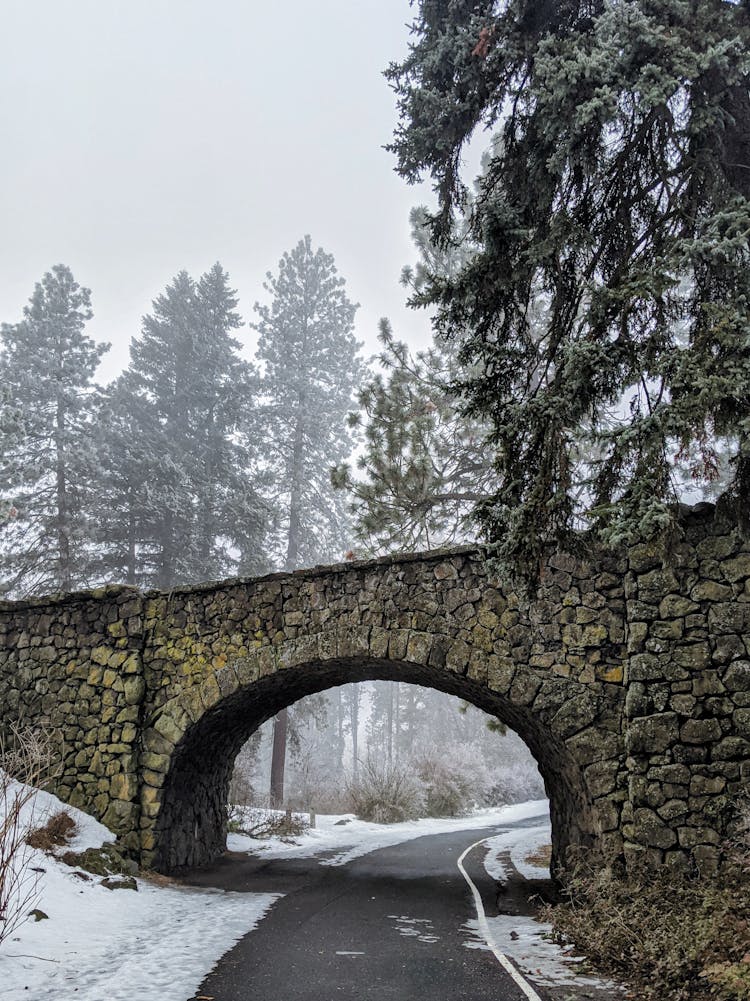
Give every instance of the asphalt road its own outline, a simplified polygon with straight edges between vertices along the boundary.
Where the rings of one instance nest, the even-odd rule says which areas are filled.
[[[428,836],[372,852],[345,865],[322,866],[318,859],[268,860],[229,853],[213,866],[191,875],[185,882],[237,891],[284,893],[260,924],[222,958],[195,996],[222,1001],[355,1001],[526,1001],[526,997],[491,952],[464,946],[473,937],[462,925],[476,917],[469,889],[455,863],[467,845],[498,832],[498,828]],[[477,847],[464,864],[480,892],[488,915],[497,914],[497,888],[482,866],[483,850]],[[510,883],[499,904],[506,913],[530,913],[523,886]],[[549,996],[536,988],[543,1000]]]

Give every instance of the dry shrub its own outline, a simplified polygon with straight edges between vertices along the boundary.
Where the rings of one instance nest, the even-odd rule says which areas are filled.
[[[32,729],[12,725],[7,731],[7,736],[0,736],[0,943],[10,936],[27,918],[37,899],[39,874],[31,868],[32,849],[26,842],[29,823],[29,813],[37,788],[49,779],[52,759],[51,744],[48,736]]]
[[[590,855],[580,857],[565,875],[565,890],[562,902],[544,909],[542,917],[551,922],[562,942],[571,943],[599,969],[632,983],[640,997],[684,1001],[703,998],[750,999],[750,872],[733,861],[720,877],[704,878],[667,867],[631,873],[628,879],[621,878]]]
[[[541,868],[549,868],[551,864],[552,854],[552,846],[549,844],[540,846],[526,856],[525,861],[529,864]]]
[[[385,824],[412,820],[424,815],[425,805],[424,786],[414,774],[411,767],[378,763],[369,757],[360,767],[357,779],[349,782],[348,791],[353,810],[359,819]]]
[[[50,817],[46,824],[31,831],[26,838],[26,843],[33,848],[47,852],[51,852],[54,848],[66,845],[76,827],[76,823],[70,815],[63,810]]]
[[[310,827],[309,816],[304,814],[288,811],[273,810],[257,807],[245,807],[237,805],[229,808],[228,829],[231,833],[240,833],[256,838],[263,839],[271,837],[291,837],[303,834]]]
[[[470,744],[455,742],[439,748],[432,744],[413,758],[413,767],[424,789],[426,815],[432,817],[451,817],[465,815],[473,806],[482,801],[491,782],[489,773],[482,761],[477,759],[476,747]]]

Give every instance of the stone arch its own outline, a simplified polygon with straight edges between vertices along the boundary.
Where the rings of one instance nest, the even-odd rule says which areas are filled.
[[[561,863],[569,846],[598,843],[613,856],[621,850],[619,804],[622,799],[623,770],[620,689],[598,690],[564,677],[516,664],[508,671],[473,669],[465,673],[451,669],[443,654],[452,640],[437,634],[410,639],[408,647],[400,650],[397,635],[373,637],[371,630],[348,629],[263,647],[247,657],[218,669],[198,688],[191,689],[164,705],[146,724],[142,760],[142,849],[144,860],[160,871],[170,872],[206,863],[224,850],[226,833],[225,806],[234,759],[250,733],[281,709],[307,695],[346,683],[367,680],[388,680],[419,684],[457,696],[500,719],[520,735],[538,763],[551,804],[554,862]]]

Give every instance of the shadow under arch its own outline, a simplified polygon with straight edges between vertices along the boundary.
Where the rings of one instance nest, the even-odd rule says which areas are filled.
[[[525,704],[523,697],[503,694],[465,675],[404,660],[394,660],[362,655],[309,661],[289,666],[229,691],[187,724],[171,755],[161,788],[152,829],[151,866],[166,874],[206,864],[226,850],[226,805],[234,759],[251,733],[283,708],[311,694],[352,682],[383,680],[417,684],[456,696],[504,722],[523,739],[538,764],[550,802],[554,872],[572,845],[590,845],[616,825],[602,814],[602,798],[597,802],[585,773],[592,768],[612,774],[612,785],[623,753],[611,725],[612,714],[595,694],[569,679],[549,678],[547,695]],[[546,682],[529,669],[539,694]],[[600,731],[603,750],[591,750]],[[571,719],[586,719],[587,726],[571,725]]]

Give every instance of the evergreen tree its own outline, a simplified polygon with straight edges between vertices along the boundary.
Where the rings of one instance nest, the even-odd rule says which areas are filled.
[[[92,382],[97,366],[108,345],[97,344],[84,332],[85,325],[92,315],[89,290],[78,285],[68,267],[58,264],[38,282],[19,323],[2,325],[2,383],[15,411],[22,413],[24,434],[5,441],[0,470],[0,487],[18,514],[6,524],[3,537],[2,574],[9,589],[21,594],[68,591],[89,583],[92,538],[91,491],[97,468],[93,419],[96,408],[96,388]]]
[[[356,307],[345,294],[345,282],[338,274],[332,256],[320,248],[314,251],[308,235],[281,258],[277,275],[268,274],[264,288],[271,297],[270,305],[257,303],[258,357],[265,367],[262,381],[269,467],[275,486],[274,501],[281,518],[278,548],[286,570],[334,559],[341,554],[347,540],[345,498],[331,486],[329,470],[348,456],[354,444],[346,420],[363,368],[353,330]],[[288,719],[286,708],[275,718],[274,749],[271,772],[271,805],[282,805]]]
[[[576,516],[583,515],[611,544],[653,535],[667,539],[676,529],[674,470],[677,454],[695,450],[703,457],[694,474],[704,480],[714,475],[716,437],[735,442],[729,496],[746,528],[750,517],[750,275],[748,241],[750,226],[750,6],[725,0],[533,3],[465,2],[447,4],[421,0],[410,55],[387,72],[399,98],[401,122],[393,145],[400,173],[411,182],[430,172],[440,203],[432,222],[436,239],[450,238],[452,213],[464,203],[465,188],[459,175],[462,150],[478,126],[500,127],[471,214],[471,234],[480,248],[458,275],[433,283],[429,299],[438,306],[437,331],[456,342],[468,371],[461,384],[469,413],[490,421],[502,488],[480,510],[483,525],[504,567],[533,579],[543,547],[553,538],[575,544]],[[541,336],[530,337],[529,306],[540,290],[549,294],[549,309]],[[601,456],[594,471],[575,458],[578,449]]]
[[[380,338],[383,348],[378,360],[384,372],[375,374],[357,394],[361,413],[350,417],[356,427],[363,425],[364,450],[355,463],[359,474],[354,476],[346,463],[334,469],[331,482],[352,492],[357,536],[370,551],[413,551],[468,541],[474,535],[471,520],[474,506],[491,494],[497,483],[491,452],[486,445],[487,428],[480,421],[463,415],[453,386],[460,372],[451,348],[437,338],[429,349],[412,354],[406,344],[395,340],[387,320],[382,320]]]
[[[270,305],[256,304],[257,322],[252,325],[259,332],[258,357],[264,367],[261,389],[265,399],[263,414],[269,450],[268,459],[275,486],[274,502],[281,514],[278,548],[286,570],[339,558],[347,541],[345,504],[342,496],[331,487],[329,469],[343,461],[353,449],[353,435],[346,422],[356,392],[364,372],[353,330],[356,307],[346,296],[344,279],[338,275],[332,256],[321,249],[314,250],[308,235],[293,250],[283,255],[276,277],[269,273],[264,287],[271,297]]]
[[[341,701],[344,717],[344,731],[349,733],[352,746],[352,782],[356,783],[358,778],[360,761],[360,729],[362,704],[366,686],[360,683],[352,683],[341,687]]]
[[[4,466],[11,452],[17,448],[23,438],[23,418],[20,409],[14,405],[7,387],[0,385],[0,469]],[[17,510],[13,505],[11,501],[0,496],[0,528],[15,518],[17,514]],[[2,587],[0,582],[0,591]]]
[[[99,422],[99,448],[101,467],[96,486],[96,505],[99,516],[97,536],[96,578],[134,586],[151,586],[156,579],[159,552],[157,542],[163,514],[159,509],[160,493],[154,488],[162,475],[165,444],[148,400],[133,392],[132,380],[124,373],[108,387],[102,405]]]
[[[333,470],[333,485],[351,490],[357,535],[367,549],[374,551],[412,551],[469,541],[476,533],[472,518],[474,506],[488,497],[498,485],[485,423],[461,413],[461,402],[454,388],[461,372],[452,346],[437,336],[429,349],[412,354],[405,344],[394,339],[389,322],[383,318],[379,335],[383,348],[378,358],[382,371],[371,377],[358,393],[360,412],[349,418],[356,427],[363,425],[364,450],[357,460],[358,477],[345,464]],[[426,208],[417,206],[410,214],[412,237],[419,254],[416,265],[403,268],[401,283],[411,291],[409,303],[416,308],[428,303],[433,282],[455,277],[476,251],[468,230],[468,215],[462,214],[455,223],[451,243],[439,246],[431,237]]]
[[[132,341],[130,365],[109,392],[109,418],[104,434],[108,459],[106,476],[102,480],[102,504],[118,514],[105,520],[102,535],[109,577],[167,588],[179,583],[224,577],[237,572],[254,572],[265,568],[262,546],[269,520],[268,507],[260,497],[253,471],[252,402],[257,382],[253,370],[238,354],[240,344],[231,333],[241,326],[236,297],[221,266],[217,264],[196,282],[183,270],[153,303],[153,313],[144,318],[141,336]]]

